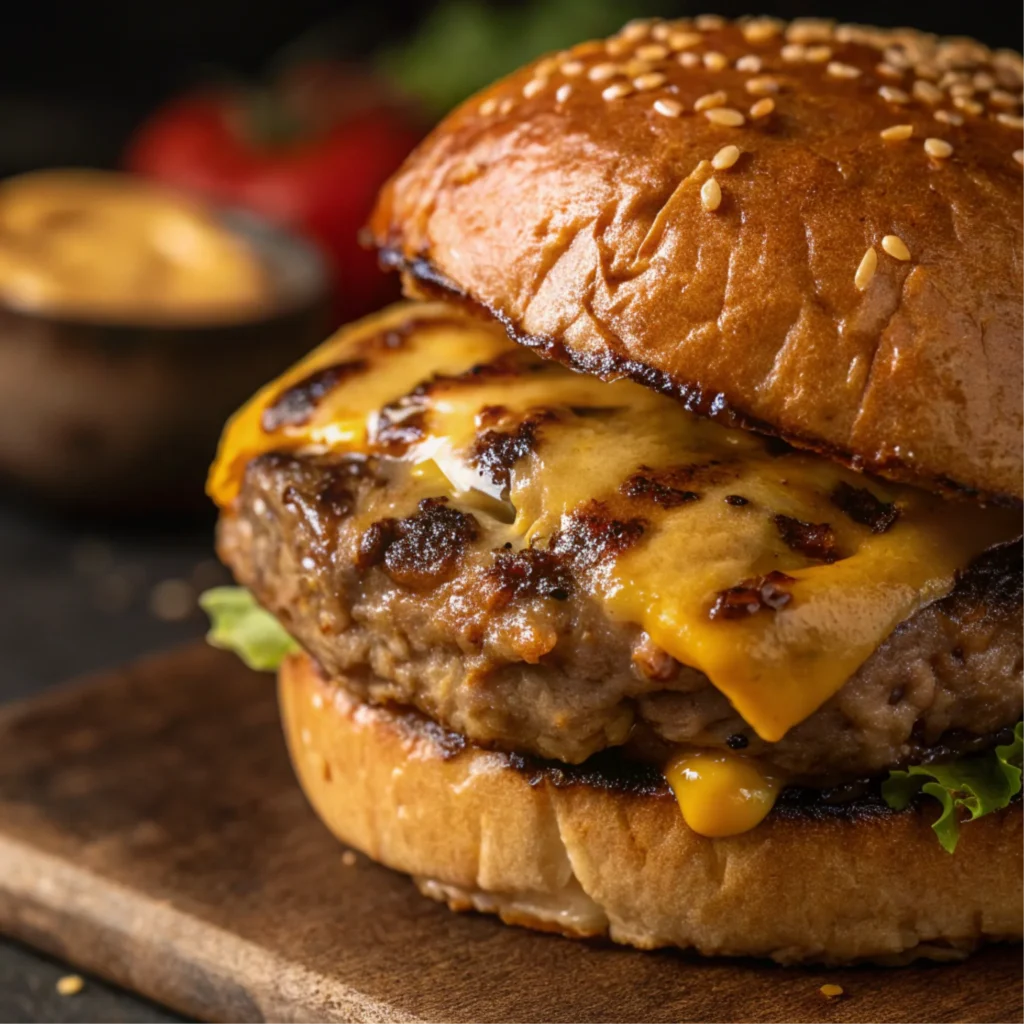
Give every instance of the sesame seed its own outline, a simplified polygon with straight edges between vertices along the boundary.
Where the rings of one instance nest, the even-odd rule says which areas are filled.
[[[879,88],[878,92],[881,97],[887,101],[896,104],[905,104],[909,102],[910,98],[907,93],[902,90],[886,85],[884,85]]]
[[[670,99],[658,98],[653,105],[655,111],[666,117],[679,117],[683,111],[683,107],[679,102]]]
[[[609,62],[597,64],[591,67],[587,74],[588,79],[595,82],[601,82],[621,74],[620,68],[616,64]]]
[[[827,999],[834,999],[843,995],[845,990],[841,986],[834,984],[823,984],[818,991]]]
[[[940,87],[946,89],[951,87],[952,85],[968,81],[966,74],[959,71],[950,70],[945,73],[939,82]]]
[[[507,97],[500,102],[498,109],[499,114],[506,115],[511,112],[514,106],[514,102],[511,97]]]
[[[703,55],[703,63],[708,70],[717,71],[723,71],[728,65],[728,60],[722,53],[715,51],[709,51]]]
[[[666,41],[673,30],[672,24],[664,21],[658,21],[652,28],[650,33],[651,37],[659,41]]]
[[[558,88],[555,95],[558,103],[564,103],[569,97],[572,94],[573,88],[570,84],[566,83]]]
[[[525,84],[522,91],[525,98],[531,98],[542,92],[547,85],[549,80],[545,78],[535,78]]]
[[[953,96],[953,103],[958,109],[968,114],[975,116],[982,114],[984,109],[981,103],[971,98],[964,96]]]
[[[670,48],[674,51],[680,51],[689,49],[699,44],[703,41],[703,37],[698,33],[687,31],[674,31],[667,36],[667,42]]]
[[[629,40],[619,37],[608,40],[605,45],[605,51],[608,56],[615,57],[619,57],[623,56],[631,50],[634,44]]]
[[[913,84],[912,93],[915,98],[930,105],[935,105],[939,103],[943,100],[944,96],[943,92],[932,82],[922,79],[918,79]]]
[[[808,62],[813,63],[823,63],[831,59],[833,52],[831,47],[826,45],[816,45],[807,48],[805,57]]]
[[[700,57],[691,51],[685,51],[677,55],[677,61],[682,67],[691,68],[698,66],[701,62]]]
[[[764,98],[754,103],[749,110],[749,114],[752,119],[760,119],[765,117],[772,113],[775,109],[775,101],[770,98]]]
[[[751,43],[758,43],[767,42],[780,33],[780,24],[773,19],[760,18],[749,21],[741,27],[745,40]]]
[[[584,69],[584,63],[578,60],[564,62],[560,67],[561,73],[567,77],[575,77],[581,74]]]
[[[981,91],[988,92],[996,88],[997,83],[994,77],[986,72],[978,72],[973,76],[972,83],[977,91]]]
[[[943,123],[958,126],[963,124],[963,118],[960,114],[946,110],[941,109],[934,112],[934,118]]]
[[[1001,106],[1013,106],[1017,105],[1017,98],[1011,93],[1002,89],[993,89],[989,95],[989,99],[991,103]]]
[[[55,987],[57,992],[62,996],[71,996],[80,993],[84,987],[84,980],[81,976],[72,974],[61,977],[57,982]]]
[[[665,59],[669,53],[668,47],[658,43],[653,43],[638,47],[635,51],[635,56],[643,60],[656,61]]]
[[[740,151],[738,147],[734,145],[728,145],[719,150],[712,159],[712,165],[714,169],[719,170],[729,169],[735,165],[740,155]]]
[[[784,61],[793,63],[803,61],[806,55],[806,48],[801,44],[795,43],[791,43],[783,46],[780,51],[780,55]]]
[[[949,157],[953,151],[952,145],[945,140],[933,137],[925,138],[924,145],[924,149],[929,156],[940,159]]]
[[[896,80],[900,80],[903,76],[903,71],[889,64],[883,62],[876,65],[876,70],[881,76]]]
[[[908,261],[912,258],[909,250],[901,238],[895,235],[885,235],[882,240],[881,244],[883,249],[888,255],[900,261]]]
[[[492,97],[484,101],[479,108],[479,113],[484,116],[488,116],[494,113],[498,106],[498,100]]]
[[[1019,130],[1024,129],[1024,118],[1004,112],[996,113],[996,120],[1001,124],[1012,129]]]
[[[622,82],[611,84],[600,93],[605,101],[611,101],[626,97],[634,91],[632,85]]]
[[[737,127],[742,126],[745,122],[745,116],[739,111],[731,108],[723,107],[715,107],[704,112],[706,118],[712,123],[720,126],[733,127]]]
[[[694,104],[694,110],[698,112],[703,112],[718,107],[723,106],[727,101],[727,94],[720,90],[715,92],[703,95],[696,100]]]
[[[711,176],[702,186],[700,192],[701,201],[702,205],[706,211],[712,212],[718,209],[721,203],[722,197],[721,189],[715,178]]]
[[[762,76],[749,79],[745,82],[745,90],[750,94],[760,96],[777,93],[781,90],[779,84],[775,79],[768,76]]]
[[[1019,164],[1024,165],[1024,149],[1019,149],[1014,152],[1013,157]]]
[[[342,853],[341,858],[342,864],[347,867],[354,867],[357,863],[357,856],[353,850],[346,850]]]
[[[649,36],[651,31],[651,21],[644,19],[637,19],[626,24],[620,32],[620,37],[626,40],[634,42]]]
[[[666,80],[666,76],[659,72],[650,72],[636,78],[633,82],[634,88],[638,91],[647,91],[658,88],[664,84]]]
[[[726,21],[722,16],[714,14],[703,14],[696,17],[694,21],[695,27],[702,31],[713,31],[725,27]]]
[[[791,42],[803,44],[826,42],[833,38],[833,22],[825,19],[805,18],[798,18],[791,22],[786,31],[786,39]]]
[[[973,96],[975,90],[972,84],[965,82],[958,82],[953,84],[949,88],[949,94],[954,97],[969,97]]]
[[[857,67],[838,61],[830,61],[826,69],[829,76],[845,79],[852,79],[860,77],[861,71]]]
[[[625,65],[622,70],[628,77],[632,78],[649,73],[653,70],[653,66],[650,62],[634,58]]]
[[[883,55],[886,62],[896,67],[905,69],[909,67],[911,62],[901,48],[897,47],[890,47],[885,49]]]
[[[880,133],[881,138],[886,141],[901,141],[911,138],[913,134],[913,126],[909,124],[897,124],[882,130]]]
[[[762,67],[762,60],[758,55],[749,54],[739,58],[735,63],[736,70],[749,73],[758,73]]]
[[[854,277],[854,283],[856,288],[861,291],[865,290],[873,277],[877,267],[877,254],[873,247],[869,247],[862,258],[859,264]]]
[[[533,69],[534,77],[541,78],[548,77],[558,69],[559,61],[559,57],[547,57],[537,62]]]

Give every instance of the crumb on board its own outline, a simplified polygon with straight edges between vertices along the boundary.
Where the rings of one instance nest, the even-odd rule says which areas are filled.
[[[81,976],[74,974],[61,977],[56,984],[56,991],[62,996],[72,996],[81,992],[84,987],[84,980]]]
[[[820,987],[820,993],[827,999],[832,1000],[844,995],[844,989],[840,986],[836,984],[825,984]]]
[[[357,857],[354,851],[350,850],[346,850],[342,855],[341,859],[344,866],[351,867],[357,863]]]

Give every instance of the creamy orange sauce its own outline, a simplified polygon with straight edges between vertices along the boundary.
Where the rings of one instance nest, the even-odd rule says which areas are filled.
[[[98,171],[60,170],[21,175],[0,185],[0,302],[23,311],[109,322],[195,322],[246,319],[267,306],[270,300],[266,271],[257,256],[203,205],[131,176]]]

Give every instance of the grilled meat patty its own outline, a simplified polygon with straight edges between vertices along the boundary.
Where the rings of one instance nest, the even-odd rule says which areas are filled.
[[[995,548],[962,574],[954,591],[901,624],[833,697],[774,744],[759,739],[703,674],[676,662],[636,626],[610,618],[583,582],[599,565],[602,552],[636,543],[629,523],[607,517],[599,504],[581,511],[555,541],[542,549],[497,546],[490,524],[501,510],[468,511],[439,495],[422,499],[423,486],[408,463],[385,457],[276,455],[261,456],[250,463],[238,500],[219,525],[219,552],[235,573],[332,675],[339,675],[366,700],[409,704],[476,743],[576,763],[602,748],[623,745],[636,757],[660,761],[673,744],[743,749],[793,780],[825,785],[926,758],[936,746],[972,747],[1019,719],[1022,710],[1021,545]],[[757,588],[756,599],[772,601],[772,582],[766,579]],[[805,543],[826,544],[825,538],[805,538]],[[665,486],[637,480],[637,488]],[[682,491],[660,495],[669,502]]]

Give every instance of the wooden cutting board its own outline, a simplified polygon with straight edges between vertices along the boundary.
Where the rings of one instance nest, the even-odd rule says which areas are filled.
[[[962,964],[899,969],[789,969],[748,961],[706,961],[675,953],[645,953],[531,933],[479,916],[456,915],[418,895],[409,880],[344,852],[312,814],[293,778],[279,731],[272,679],[248,672],[230,656],[196,645],[0,710],[0,930],[191,1015],[211,1020],[468,1021],[1019,1021],[1022,1016],[1020,948],[995,947]],[[847,995],[829,1002],[818,991],[823,982],[841,984]]]

